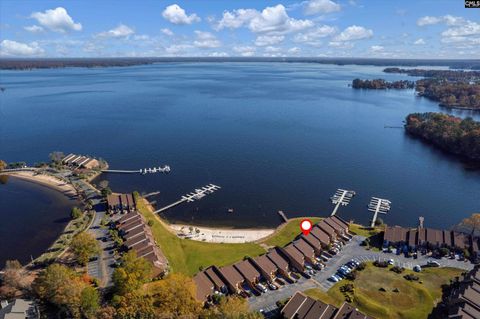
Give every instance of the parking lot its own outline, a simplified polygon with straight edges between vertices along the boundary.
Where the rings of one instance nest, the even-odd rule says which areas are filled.
[[[352,259],[355,259],[361,262],[376,261],[374,260],[387,261],[392,258],[395,265],[409,269],[411,269],[416,265],[425,265],[430,258],[427,256],[419,256],[418,259],[408,258],[403,255],[397,255],[393,253],[386,253],[378,251],[368,250],[363,246],[359,246],[365,237],[355,236],[344,246],[340,253],[334,256],[326,263],[326,267],[322,270],[313,275],[311,279],[300,278],[297,283],[285,285],[278,290],[270,290],[259,296],[253,296],[248,299],[251,309],[267,312],[272,311],[276,309],[276,302],[286,299],[293,295],[297,291],[302,291],[313,288],[319,288],[326,291],[332,287],[335,283],[327,279],[335,274],[340,267]],[[473,269],[473,263],[444,258],[440,259],[434,259],[439,263],[441,267],[450,267],[468,270]]]

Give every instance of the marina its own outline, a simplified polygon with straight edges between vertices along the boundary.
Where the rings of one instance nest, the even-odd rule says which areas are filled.
[[[346,206],[350,203],[351,199],[357,194],[354,191],[341,189],[337,189],[337,190],[334,195],[330,198],[333,205],[334,203],[335,207],[331,214],[331,216],[335,216],[340,205],[341,206]]]
[[[162,166],[150,168],[145,168],[137,170],[110,170],[110,169],[100,171],[103,173],[115,173],[134,174],[138,174],[138,173],[143,175],[147,174],[164,173],[170,173],[171,169],[170,166],[166,165],[164,166],[162,168]]]
[[[213,184],[209,184],[205,186],[200,188],[195,189],[195,191],[182,196],[181,199],[171,204],[157,210],[153,213],[160,213],[176,206],[184,202],[193,202],[201,199],[207,195],[212,193],[220,189],[221,187]]]
[[[371,227],[374,227],[378,217],[378,214],[385,214],[385,215],[390,211],[391,207],[390,208],[391,203],[389,200],[375,197],[372,197],[370,202],[368,205],[368,210],[374,213],[374,214],[371,221]]]

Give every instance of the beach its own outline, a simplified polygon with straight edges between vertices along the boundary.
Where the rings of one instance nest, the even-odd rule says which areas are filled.
[[[34,175],[36,174],[34,172],[26,171],[20,171],[18,172],[5,172],[0,174],[2,174],[17,178],[34,183],[36,183],[44,186],[49,187],[58,191],[69,197],[77,197],[77,192],[73,186],[52,176],[43,174]]]
[[[169,226],[174,230],[177,235],[182,238],[188,238],[192,240],[216,243],[243,243],[254,242],[266,237],[274,233],[276,229],[234,229],[220,228],[202,227],[177,224],[170,224]]]

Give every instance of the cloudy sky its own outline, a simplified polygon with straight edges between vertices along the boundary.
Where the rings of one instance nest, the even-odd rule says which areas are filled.
[[[361,0],[235,1],[213,0],[178,1],[146,0],[124,1],[110,0],[57,1],[39,0],[23,1],[5,0],[0,2],[0,57],[92,57],[131,56],[254,56],[373,57],[426,58],[480,58],[480,9],[465,9],[463,0],[413,0],[393,1]]]

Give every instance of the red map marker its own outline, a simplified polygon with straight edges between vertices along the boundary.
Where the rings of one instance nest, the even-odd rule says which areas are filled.
[[[310,232],[312,228],[312,224],[310,220],[309,219],[305,219],[301,221],[300,226],[301,230],[306,237]]]

